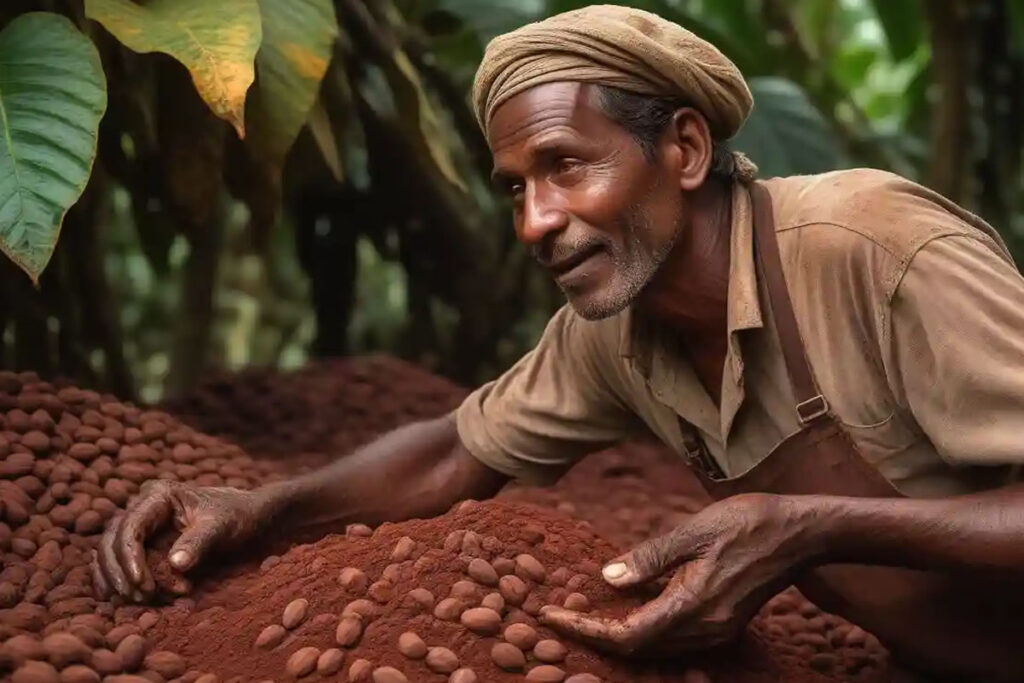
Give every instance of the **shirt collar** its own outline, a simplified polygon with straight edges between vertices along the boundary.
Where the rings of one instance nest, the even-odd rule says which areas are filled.
[[[733,366],[732,371],[738,379],[742,372],[742,363],[736,333],[742,330],[759,328],[764,325],[758,291],[754,252],[752,207],[748,189],[742,183],[733,183],[730,231],[730,261],[727,306],[727,322],[730,341],[729,355]],[[658,335],[658,327],[655,322],[642,316],[632,305],[623,313],[619,341],[619,356],[634,360],[643,375],[648,376]]]

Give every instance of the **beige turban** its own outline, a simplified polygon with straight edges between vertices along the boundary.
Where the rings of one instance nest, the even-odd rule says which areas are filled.
[[[713,45],[675,23],[643,10],[613,5],[595,5],[557,15],[494,38],[488,45],[474,82],[473,103],[479,124],[486,134],[493,113],[505,101],[534,86],[557,81],[575,81],[606,85],[645,95],[680,98],[693,104],[707,118],[713,138],[724,141],[738,132],[753,104],[752,95],[739,69]],[[756,173],[756,166],[740,154],[734,153],[733,174],[746,181]]]

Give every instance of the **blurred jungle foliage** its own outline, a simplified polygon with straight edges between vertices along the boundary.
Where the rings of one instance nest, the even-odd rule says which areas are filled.
[[[514,241],[508,206],[488,192],[490,157],[467,103],[472,77],[488,38],[529,21],[588,3],[566,0],[3,0],[0,13],[0,247],[10,258],[0,258],[0,365],[74,377],[79,382],[150,402],[186,391],[208,370],[258,364],[292,368],[313,357],[385,349],[470,384],[493,376],[529,348],[562,296]],[[766,177],[862,165],[886,168],[923,182],[980,214],[1000,229],[1020,260],[1024,255],[1024,125],[1024,4],[1016,0],[641,0],[630,4],[659,13],[710,39],[740,66],[755,93],[756,109],[733,145],[751,155]]]

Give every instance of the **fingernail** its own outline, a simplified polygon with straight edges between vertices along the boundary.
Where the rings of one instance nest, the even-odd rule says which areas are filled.
[[[188,553],[184,551],[177,551],[170,556],[171,563],[175,565],[180,567],[185,565],[188,563],[189,557]]]
[[[606,580],[615,580],[623,578],[627,574],[628,570],[627,565],[623,563],[613,563],[603,568],[603,575]]]

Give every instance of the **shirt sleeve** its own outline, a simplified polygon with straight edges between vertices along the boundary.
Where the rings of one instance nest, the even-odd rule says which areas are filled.
[[[892,299],[891,325],[896,397],[909,409],[942,458],[954,465],[994,466],[1024,463],[1024,277],[988,240],[960,235],[937,238],[920,249],[909,265]]]
[[[575,462],[588,453],[608,447],[628,436],[636,426],[636,419],[608,383],[609,363],[617,360],[604,335],[609,321],[583,321],[567,306],[559,310],[551,320],[537,346],[499,378],[477,389],[457,409],[456,418],[459,436],[470,453],[487,465],[512,477],[535,483],[549,483],[557,479]]]

